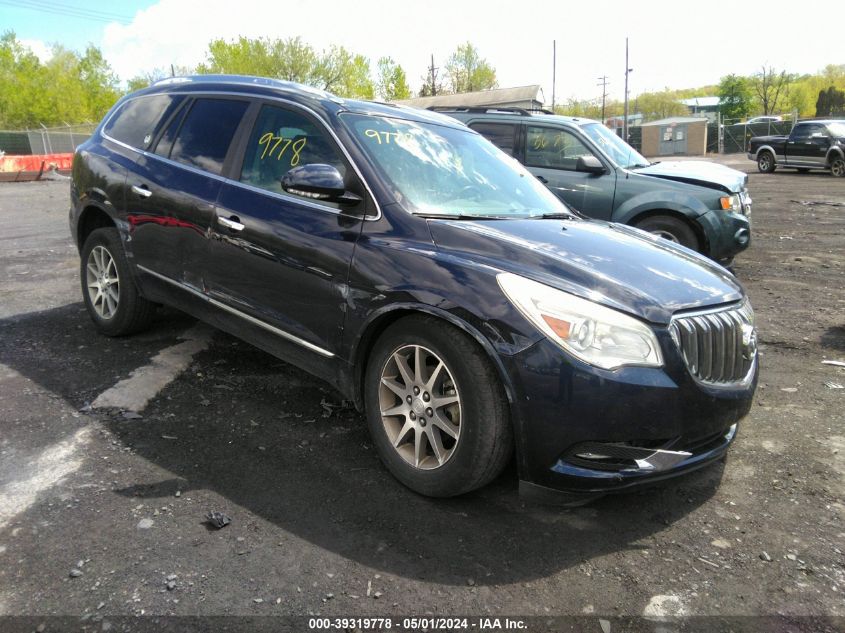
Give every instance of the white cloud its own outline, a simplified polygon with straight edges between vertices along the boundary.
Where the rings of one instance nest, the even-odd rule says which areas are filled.
[[[20,42],[23,46],[27,48],[38,57],[39,60],[43,63],[49,60],[52,56],[52,52],[51,47],[41,40],[33,39],[21,39]]]
[[[336,43],[369,57],[373,64],[378,57],[388,54],[404,66],[413,88],[418,86],[432,54],[441,70],[447,57],[460,42],[472,41],[496,69],[500,86],[542,83],[547,100],[551,98],[552,40],[557,39],[557,100],[574,94],[581,98],[599,97],[598,77],[608,75],[610,97],[622,97],[625,35],[631,39],[631,94],[668,86],[678,88],[717,82],[720,76],[730,73],[752,74],[765,62],[795,72],[814,72],[829,63],[845,63],[845,58],[837,60],[826,38],[812,38],[789,50],[754,45],[754,29],[770,15],[771,5],[761,0],[751,0],[733,5],[727,14],[715,4],[712,9],[681,6],[669,0],[656,0],[642,5],[611,1],[601,5],[535,2],[522,5],[500,0],[429,0],[425,3],[376,0],[324,0],[318,3],[301,0],[163,0],[137,13],[130,25],[106,25],[102,42],[103,52],[122,79],[157,68],[169,68],[170,64],[191,66],[203,60],[208,42],[214,38],[299,36],[319,49]],[[845,22],[845,3],[825,4],[827,22],[835,24]]]

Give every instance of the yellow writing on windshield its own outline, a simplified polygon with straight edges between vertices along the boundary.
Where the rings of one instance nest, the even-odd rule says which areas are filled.
[[[259,138],[259,146],[265,146],[260,159],[271,158],[275,155],[277,160],[281,160],[289,147],[291,150],[289,165],[293,168],[299,164],[302,150],[306,146],[307,138],[302,138],[295,140],[274,135],[273,132],[267,132]]]

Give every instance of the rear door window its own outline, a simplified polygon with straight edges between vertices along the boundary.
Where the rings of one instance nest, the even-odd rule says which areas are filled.
[[[131,99],[124,103],[105,125],[103,132],[113,139],[124,143],[136,149],[146,150],[154,138],[159,125],[164,120],[180,105],[183,97],[170,95],[154,95]]]
[[[513,156],[514,154],[516,131],[516,125],[512,124],[483,122],[471,123],[469,127],[481,134],[506,153]]]
[[[282,192],[281,179],[289,171],[298,166],[317,163],[330,165],[336,168],[343,177],[346,173],[346,166],[339,153],[321,126],[298,112],[265,104],[260,111],[250,137],[246,146],[240,181],[264,189],[278,193]]]
[[[248,101],[231,99],[208,99],[202,98],[195,101],[186,115],[172,143],[169,159],[218,175],[221,173],[230,144],[249,105]]]

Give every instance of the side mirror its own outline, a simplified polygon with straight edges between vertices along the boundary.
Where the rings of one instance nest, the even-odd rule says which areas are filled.
[[[576,163],[576,171],[590,173],[598,175],[606,173],[606,170],[602,163],[594,156],[590,155],[578,156]]]
[[[361,197],[346,191],[343,178],[337,169],[331,165],[314,163],[296,167],[288,171],[281,179],[282,189],[291,194],[313,199],[337,203],[343,205],[354,205],[361,201]]]

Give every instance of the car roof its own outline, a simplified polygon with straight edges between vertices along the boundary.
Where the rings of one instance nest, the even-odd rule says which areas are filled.
[[[453,118],[438,113],[407,106],[373,101],[342,98],[327,91],[300,83],[264,77],[241,75],[210,74],[172,77],[161,80],[140,91],[133,93],[129,97],[177,92],[181,93],[202,92],[238,93],[260,97],[281,97],[307,107],[323,115],[336,115],[344,112],[389,117],[423,123],[433,123],[459,129],[468,129]]]
[[[460,115],[464,118],[488,118],[498,120],[507,120],[522,119],[526,117],[535,118],[542,122],[559,123],[576,126],[581,126],[599,122],[588,118],[552,114],[546,111],[533,111],[520,108],[490,106],[486,107],[471,106],[460,106],[438,107],[430,108],[439,113]]]

